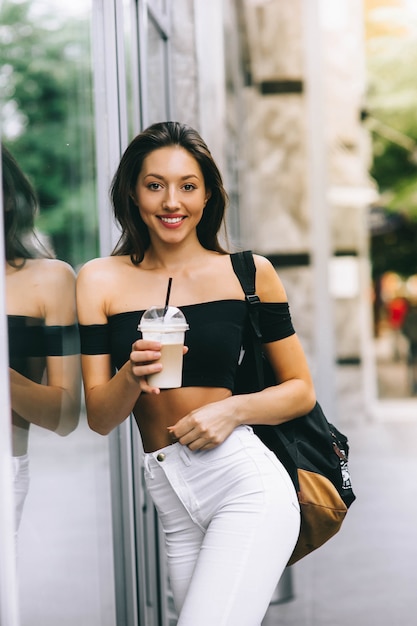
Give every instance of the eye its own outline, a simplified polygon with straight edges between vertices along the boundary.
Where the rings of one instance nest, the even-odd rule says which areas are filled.
[[[161,184],[157,182],[153,182],[147,185],[148,189],[156,191],[160,189],[161,188]]]
[[[186,183],[183,187],[184,190],[187,191],[191,191],[195,189],[195,187],[194,185],[190,183]]]

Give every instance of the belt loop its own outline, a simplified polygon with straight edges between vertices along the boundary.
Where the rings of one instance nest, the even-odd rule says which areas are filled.
[[[154,475],[151,469],[149,461],[150,461],[150,458],[153,458],[151,453],[145,453],[144,458],[144,467],[148,474],[151,479],[155,478],[154,477]]]
[[[177,444],[180,446],[179,451],[179,455],[183,461],[185,465],[190,466],[192,463],[191,454],[192,454],[188,447],[181,444]]]

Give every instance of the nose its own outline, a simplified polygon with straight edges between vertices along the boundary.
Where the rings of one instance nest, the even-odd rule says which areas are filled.
[[[164,200],[163,208],[170,211],[177,210],[180,206],[180,201],[178,191],[174,186],[167,187],[166,194]]]

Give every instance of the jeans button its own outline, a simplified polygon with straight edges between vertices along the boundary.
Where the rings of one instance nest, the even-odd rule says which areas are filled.
[[[159,453],[156,458],[157,458],[157,460],[161,462],[165,460],[166,456],[164,453]]]

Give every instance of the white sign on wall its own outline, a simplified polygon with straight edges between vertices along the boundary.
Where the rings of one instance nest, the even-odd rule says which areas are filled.
[[[359,293],[359,272],[358,259],[353,256],[341,256],[339,257],[333,257],[329,263],[329,290],[331,295],[335,298],[355,298]]]

